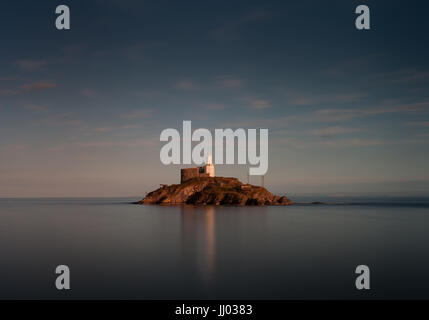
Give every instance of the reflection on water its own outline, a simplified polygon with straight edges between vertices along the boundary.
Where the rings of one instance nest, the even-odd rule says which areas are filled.
[[[210,207],[206,209],[206,253],[207,253],[206,257],[207,278],[211,280],[213,275],[214,264],[215,258],[215,229],[214,208]]]
[[[184,259],[193,259],[198,267],[197,272],[202,276],[206,286],[208,289],[212,286],[214,278],[215,258],[216,254],[215,241],[215,209],[213,206],[209,206],[202,208],[183,206],[181,209],[181,225],[182,247],[184,255]]]
[[[0,199],[0,298],[57,298],[182,299],[280,299],[381,298],[429,298],[429,262],[428,201],[391,201],[386,204],[385,199],[368,199],[348,201],[360,205],[322,205],[318,206],[304,205],[285,207],[230,207],[142,206],[132,205],[125,199]],[[56,290],[54,284],[54,270],[58,264],[67,264],[71,269],[71,291],[66,293]],[[355,290],[355,267],[360,264],[367,264],[371,270],[371,293],[362,293]]]

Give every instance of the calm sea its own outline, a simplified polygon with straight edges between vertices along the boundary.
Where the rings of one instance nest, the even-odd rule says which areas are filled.
[[[226,299],[349,299],[429,298],[429,198],[348,198],[318,197],[329,204],[319,205],[302,204],[286,207],[167,207],[131,205],[135,199],[0,199],[0,298],[42,298],[197,299],[217,298]],[[368,265],[371,271],[371,290],[362,292],[355,289],[355,267],[362,264]],[[61,264],[69,266],[71,273],[71,291],[58,291],[55,287],[55,267]],[[296,197],[292,200],[305,202],[309,199]]]

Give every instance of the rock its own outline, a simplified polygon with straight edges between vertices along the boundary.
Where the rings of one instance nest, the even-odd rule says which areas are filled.
[[[237,178],[213,177],[197,177],[185,181],[181,184],[163,185],[158,189],[149,193],[139,204],[180,204],[203,205],[226,205],[249,206],[280,205],[289,205],[293,202],[285,196],[282,197],[274,195],[263,187],[241,183]]]

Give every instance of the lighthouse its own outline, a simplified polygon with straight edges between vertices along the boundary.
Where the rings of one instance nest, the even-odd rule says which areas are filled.
[[[205,165],[200,167],[186,168],[181,169],[181,183],[182,183],[190,179],[197,177],[215,177],[215,173],[214,166],[212,162],[212,158],[211,154],[209,154]]]
[[[207,162],[205,166],[204,167],[204,173],[208,174],[209,177],[214,177],[215,175],[214,165],[212,163],[212,156],[210,153],[207,158]]]

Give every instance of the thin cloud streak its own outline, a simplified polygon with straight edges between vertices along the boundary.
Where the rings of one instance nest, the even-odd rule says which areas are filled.
[[[137,119],[143,119],[150,118],[152,115],[152,110],[144,109],[140,110],[137,110],[133,112],[124,114],[121,114],[120,117],[126,119],[134,118]]]
[[[19,95],[30,92],[35,91],[42,91],[40,90],[55,88],[56,84],[55,83],[39,81],[40,82],[36,82],[22,85],[19,88],[15,89],[1,89],[0,91],[0,95],[11,96]]]
[[[281,128],[290,125],[295,125],[298,123],[331,123],[346,122],[355,119],[381,115],[385,114],[396,113],[410,114],[414,115],[429,112],[429,101],[417,102],[419,103],[404,104],[382,107],[356,109],[358,108],[349,109],[331,108],[312,111],[289,116],[281,116],[273,118],[256,118],[258,119],[249,118],[234,122],[228,122],[222,124],[227,127],[244,128]]]
[[[43,59],[21,59],[19,60],[14,61],[14,64],[24,71],[31,71],[29,72],[39,71],[43,69],[48,63],[49,62]]]
[[[244,82],[244,80],[240,78],[232,76],[220,76],[215,82],[215,86],[220,88],[227,89],[231,89],[240,88],[243,86]]]
[[[178,82],[172,85],[174,89],[185,90],[194,90],[199,88],[199,85],[195,82],[188,80],[182,80]]]
[[[326,138],[341,135],[352,133],[360,131],[360,129],[354,128],[345,127],[333,126],[334,127],[330,127],[319,129],[310,130],[308,135],[314,136],[318,136]]]

